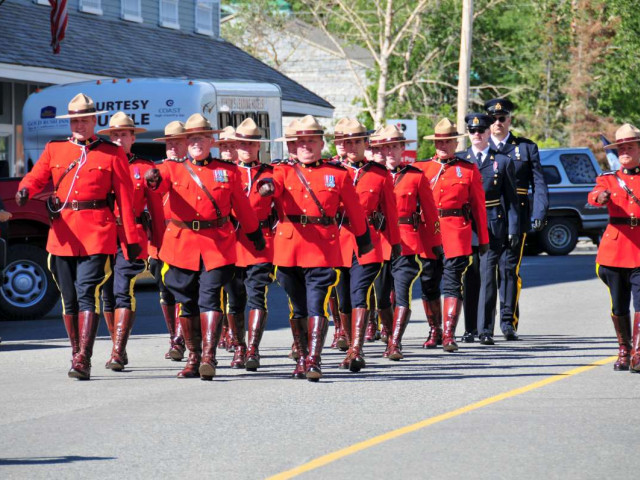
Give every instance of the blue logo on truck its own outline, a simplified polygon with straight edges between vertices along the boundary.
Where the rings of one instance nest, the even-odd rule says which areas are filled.
[[[56,114],[56,107],[52,106],[46,106],[41,109],[40,118],[44,119],[55,118]]]

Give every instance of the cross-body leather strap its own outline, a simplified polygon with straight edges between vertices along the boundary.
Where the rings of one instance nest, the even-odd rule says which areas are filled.
[[[193,170],[187,160],[183,164],[192,178],[196,183],[200,187],[211,202],[216,212],[217,217],[223,217],[217,203],[213,197],[203,184],[201,180]]]

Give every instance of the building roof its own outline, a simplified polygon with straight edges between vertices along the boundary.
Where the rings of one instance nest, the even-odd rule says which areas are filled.
[[[325,109],[334,108],[330,103],[293,80],[224,40],[168,29],[153,25],[110,20],[97,16],[69,11],[69,20],[65,38],[62,42],[60,54],[54,55],[50,46],[50,9],[33,4],[7,2],[0,6],[0,43],[6,47],[0,50],[0,62],[25,66],[50,68],[93,75],[118,78],[137,77],[160,77],[193,78],[219,80],[248,80],[278,84],[282,92],[284,114],[288,114],[286,105],[297,104],[307,104]]]

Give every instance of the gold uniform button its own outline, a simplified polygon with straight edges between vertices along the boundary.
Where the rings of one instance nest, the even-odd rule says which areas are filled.
[[[371,194],[372,193],[375,191],[372,189],[369,190]]]
[[[302,209],[304,210],[302,211],[306,213],[308,211],[306,209]]]
[[[198,195],[197,200],[201,200],[201,197],[199,196]]]
[[[174,185],[177,185],[178,184],[177,180],[175,183],[174,181]]]
[[[78,191],[73,192],[76,194],[78,194]]]
[[[293,188],[290,186],[287,188],[290,190]]]
[[[305,193],[304,198],[308,198],[308,194],[307,196]]]
[[[196,216],[200,216],[200,214],[198,213],[196,213]]]

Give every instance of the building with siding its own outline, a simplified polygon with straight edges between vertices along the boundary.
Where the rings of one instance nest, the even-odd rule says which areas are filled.
[[[220,0],[68,0],[68,25],[60,54],[54,55],[50,46],[50,8],[48,0],[6,0],[0,6],[0,74],[0,171],[22,175],[21,166],[25,164],[22,142],[22,107],[28,95],[36,89],[49,85],[104,78],[161,77],[218,80],[256,81],[277,84],[281,90],[283,115],[303,115],[332,116],[333,105],[295,81],[244,52],[220,37]]]

